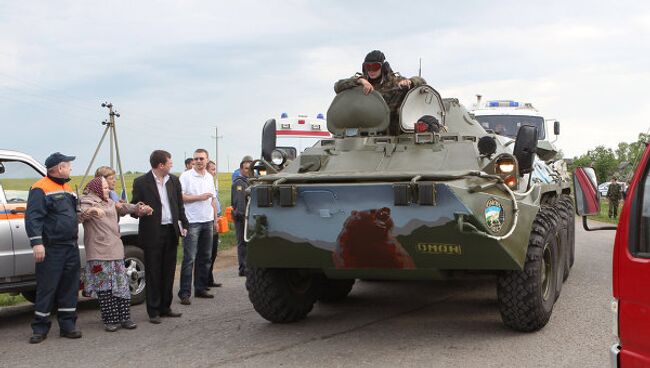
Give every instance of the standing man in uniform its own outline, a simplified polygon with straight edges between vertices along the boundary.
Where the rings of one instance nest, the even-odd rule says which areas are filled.
[[[616,176],[613,176],[609,185],[606,196],[609,201],[609,209],[608,214],[609,218],[617,218],[618,214],[618,205],[622,195],[621,188],[620,184],[618,184]]]
[[[75,157],[55,152],[46,159],[47,176],[36,182],[30,189],[25,216],[25,226],[33,251],[36,267],[36,298],[34,319],[31,325],[33,332],[29,343],[40,343],[46,338],[51,326],[49,317],[54,304],[58,305],[57,314],[60,336],[68,338],[79,338],[83,335],[76,328],[76,309],[80,278],[80,257],[77,243],[78,225],[77,198],[68,184],[70,180],[71,164]]]
[[[180,286],[178,295],[183,305],[191,304],[192,275],[194,274],[194,296],[198,298],[211,298],[215,297],[207,292],[208,288],[213,232],[217,232],[216,225],[217,212],[216,199],[217,195],[213,177],[206,169],[208,161],[208,152],[200,148],[194,152],[194,167],[180,175],[180,181],[182,188],[182,198],[185,205],[185,211],[189,224],[188,233],[183,242],[183,259],[181,271]]]
[[[244,238],[245,210],[246,212],[247,197],[246,190],[249,185],[248,179],[251,175],[252,169],[251,167],[253,159],[250,155],[245,155],[240,164],[240,172],[233,182],[231,193],[231,200],[236,233],[238,252],[239,272],[239,276],[245,276],[246,272],[246,247],[247,245]]]
[[[180,317],[181,313],[174,312],[170,307],[173,299],[173,285],[175,273],[178,241],[180,236],[185,236],[189,225],[185,212],[182,196],[181,186],[179,178],[169,173],[173,165],[170,153],[162,150],[154,150],[150,156],[150,164],[152,169],[147,173],[135,179],[133,185],[132,203],[142,202],[153,209],[153,215],[140,218],[138,238],[139,244],[144,250],[145,256],[146,299],[147,311],[151,324],[161,324],[161,317]]]
[[[412,88],[427,84],[423,78],[415,76],[411,78],[405,78],[393,71],[384,54],[378,50],[374,50],[367,54],[362,65],[362,73],[357,73],[353,77],[340,80],[335,83],[334,89],[337,94],[345,90],[359,86],[363,86],[363,92],[367,95],[376,90],[380,93],[390,109],[390,118],[389,135],[396,135],[400,132],[398,110],[407,92]]]

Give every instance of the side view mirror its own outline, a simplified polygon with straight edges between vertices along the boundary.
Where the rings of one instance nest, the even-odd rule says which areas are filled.
[[[5,168],[3,164],[1,162],[0,165],[0,174],[4,174],[5,172]]]
[[[265,123],[262,130],[262,156],[265,161],[270,162],[272,158],[272,153],[276,147],[276,119],[268,119]]]
[[[605,226],[593,228],[590,228],[587,223],[587,216],[600,214],[600,194],[598,190],[598,185],[595,172],[593,168],[588,168],[578,167],[573,174],[573,181],[576,213],[583,218],[583,228],[588,231],[601,230],[615,230],[617,226]]]
[[[520,174],[525,174],[531,172],[533,164],[538,141],[537,136],[537,128],[531,125],[524,125],[519,128],[515,142],[513,153],[516,158],[517,158]]]
[[[554,123],[554,135],[560,135],[560,122],[556,120]]]
[[[576,213],[580,216],[596,215],[600,213],[600,194],[597,188],[598,188],[596,176],[594,169],[589,167],[588,168],[578,167],[575,171],[573,177],[573,181],[575,193],[575,203]]]

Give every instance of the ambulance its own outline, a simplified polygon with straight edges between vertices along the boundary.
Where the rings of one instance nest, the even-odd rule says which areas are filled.
[[[315,118],[307,115],[302,115],[290,116],[286,113],[282,113],[279,119],[270,119],[265,126],[274,125],[276,133],[276,146],[271,155],[271,163],[277,167],[281,168],[294,159],[306,149],[315,145],[322,139],[332,138],[331,134],[327,129],[325,117],[322,113],[317,114]]]

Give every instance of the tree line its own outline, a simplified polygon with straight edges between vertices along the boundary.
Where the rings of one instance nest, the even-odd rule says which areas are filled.
[[[609,181],[612,176],[617,176],[619,181],[629,181],[645,149],[647,143],[650,139],[650,134],[640,133],[638,137],[637,141],[631,143],[623,142],[619,143],[617,149],[607,148],[601,144],[585,154],[566,161],[570,161],[569,168],[572,172],[577,166],[588,167],[593,167],[599,183]]]

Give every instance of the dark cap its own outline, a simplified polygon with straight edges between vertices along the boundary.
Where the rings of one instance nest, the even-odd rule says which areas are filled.
[[[55,152],[50,155],[45,161],[45,165],[47,169],[54,167],[63,162],[69,162],[75,160],[76,156],[67,156],[59,152]]]
[[[247,155],[242,158],[241,163],[248,162],[253,162],[254,160],[251,155]]]
[[[384,53],[378,50],[374,50],[369,53],[365,56],[364,62],[378,62],[383,63],[386,59]]]

